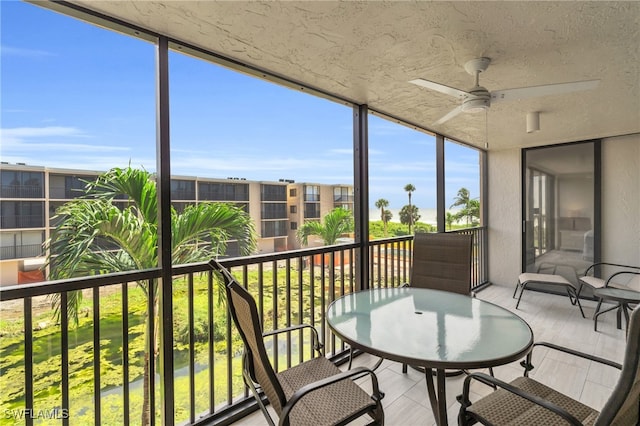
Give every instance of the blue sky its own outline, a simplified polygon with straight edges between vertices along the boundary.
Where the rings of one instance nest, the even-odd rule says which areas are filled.
[[[13,163],[20,162],[32,165],[100,171],[129,165],[155,171],[155,50],[152,44],[94,26],[23,2],[4,1],[0,3],[1,27],[1,160]],[[251,180],[276,181],[281,178],[313,183],[353,184],[352,108],[244,75],[173,51],[170,56],[171,150],[172,174],[218,178],[241,177]],[[370,115],[369,120],[370,209],[379,197],[389,200],[391,209],[399,209],[407,203],[406,184],[411,182],[416,188],[412,202],[422,208],[435,208],[435,143],[433,137]],[[478,154],[473,150],[449,142],[446,147],[447,198],[450,203],[460,187],[469,188],[473,197],[478,196]]]

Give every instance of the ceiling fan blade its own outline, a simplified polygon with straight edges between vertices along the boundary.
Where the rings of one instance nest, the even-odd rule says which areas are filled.
[[[468,93],[464,91],[438,83],[422,79],[416,79],[408,82],[449,95],[461,99],[463,99]]]
[[[598,86],[600,80],[589,80],[587,81],[582,81],[563,83],[535,86],[494,91],[491,92],[491,102],[493,103],[501,101],[518,100],[544,96],[561,94],[594,89]]]
[[[457,115],[461,112],[462,112],[462,107],[461,105],[455,108],[447,114],[434,123],[435,125],[441,124],[449,120]]]

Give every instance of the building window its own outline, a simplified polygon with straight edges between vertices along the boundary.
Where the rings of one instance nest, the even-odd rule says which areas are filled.
[[[348,187],[334,187],[334,202],[350,203],[354,201],[353,196],[353,192],[352,188]]]
[[[292,204],[289,208],[290,213],[292,214],[296,214],[297,212],[297,206],[293,205]]]
[[[304,201],[320,201],[320,190],[319,186],[315,185],[305,185],[304,190]]]
[[[297,189],[295,188],[293,188],[289,190],[289,196],[292,197],[297,197]]]
[[[43,188],[44,172],[13,171],[7,170],[2,170],[0,174],[0,180],[1,194],[2,198],[44,198],[44,193]]]
[[[200,182],[198,186],[199,200],[218,201],[249,201],[249,184],[230,183],[222,182]]]
[[[65,194],[64,199],[72,199],[77,198],[83,196],[86,192],[86,185],[90,182],[94,182],[97,178],[94,176],[78,176],[75,175],[71,176],[65,176],[65,187],[64,185]]]
[[[40,228],[44,227],[44,202],[14,201],[3,201],[0,205],[0,219],[1,227],[5,229],[10,228]]]
[[[264,238],[273,237],[287,236],[287,226],[288,220],[283,220],[281,221],[268,221],[262,222],[261,236]]]
[[[183,180],[171,180],[171,200],[195,200],[195,181]]]
[[[290,229],[293,230],[297,230],[297,222],[290,222]]]
[[[15,232],[3,232],[0,236],[0,260],[26,258],[38,257],[43,255],[43,250],[42,246],[45,236],[44,231],[17,231]]]
[[[306,219],[310,218],[317,219],[315,218],[320,218],[320,205],[316,203],[305,203],[304,208],[304,218]]]
[[[263,203],[261,209],[261,219],[282,219],[287,218],[286,208],[286,204],[282,203]]]
[[[286,186],[282,185],[270,185],[263,184],[261,187],[261,201],[287,201],[286,190]]]

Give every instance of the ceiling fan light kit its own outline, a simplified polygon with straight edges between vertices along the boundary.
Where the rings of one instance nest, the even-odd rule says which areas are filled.
[[[471,94],[464,101],[462,105],[462,111],[466,112],[475,113],[488,109],[491,103],[491,97],[484,87],[478,87],[473,89],[469,93]],[[480,89],[482,90],[475,90]]]
[[[551,95],[555,95],[594,89],[598,86],[600,80],[581,81],[534,86],[493,91],[489,91],[484,87],[479,85],[479,74],[487,70],[491,62],[491,58],[481,57],[466,62],[464,66],[466,72],[475,77],[475,86],[467,91],[462,90],[439,83],[419,78],[409,81],[411,83],[455,97],[462,103],[433,124],[439,125],[456,116],[461,112],[473,113],[488,110],[492,103],[513,100],[520,100]],[[539,130],[539,111],[530,117],[527,114],[527,132],[530,133]],[[531,127],[528,125],[531,119]]]

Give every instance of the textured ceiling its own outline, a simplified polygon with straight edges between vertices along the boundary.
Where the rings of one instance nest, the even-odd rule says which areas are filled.
[[[302,83],[457,139],[482,147],[487,137],[490,150],[581,140],[640,132],[640,2],[343,2],[325,1],[283,2],[101,1],[86,0],[72,2],[83,6]],[[475,79],[462,68],[467,60],[481,56],[491,57],[492,64],[480,77],[480,82],[488,91],[574,81],[601,79],[598,89],[588,91],[498,103],[491,106],[487,115],[462,113],[441,125],[433,124],[459,104],[455,98],[407,83],[412,79],[423,78],[465,90],[473,86]],[[525,129],[526,112],[540,111],[540,131],[528,134]]]

